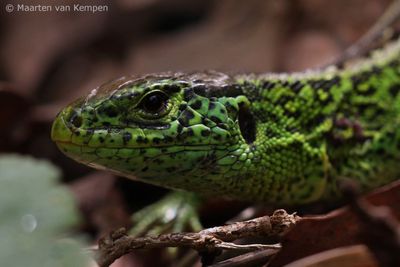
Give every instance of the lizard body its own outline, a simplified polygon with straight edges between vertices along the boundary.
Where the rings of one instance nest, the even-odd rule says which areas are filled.
[[[398,179],[400,172],[398,165],[400,154],[400,41],[394,41],[383,48],[372,52],[370,56],[342,68],[331,66],[322,69],[289,74],[229,75],[217,72],[181,73],[165,73],[135,77],[126,77],[107,83],[96,89],[87,97],[76,101],[59,113],[52,127],[52,138],[66,155],[80,162],[96,168],[109,170],[121,175],[160,186],[197,192],[208,195],[221,195],[244,200],[255,200],[281,204],[297,205],[322,200],[331,200],[340,197],[336,182],[344,178],[357,180],[365,191]]]

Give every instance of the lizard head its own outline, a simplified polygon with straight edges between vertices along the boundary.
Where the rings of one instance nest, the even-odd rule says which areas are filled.
[[[241,89],[229,76],[214,72],[186,74],[181,73],[152,75],[136,78],[123,78],[107,83],[94,90],[85,98],[77,100],[62,110],[54,121],[51,134],[53,140],[66,155],[80,162],[98,169],[106,169],[132,178],[167,187],[188,188],[193,190],[193,186],[200,186],[205,183],[201,178],[212,179],[230,172],[232,167],[241,166],[239,158],[248,147],[248,143],[253,141],[255,134],[251,124],[251,117],[239,118],[249,104],[247,98],[241,94]]]

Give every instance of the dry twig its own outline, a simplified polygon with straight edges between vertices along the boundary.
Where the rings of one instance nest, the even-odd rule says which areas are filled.
[[[182,247],[191,248],[201,252],[209,252],[221,250],[229,250],[252,251],[270,249],[279,250],[280,244],[271,245],[259,244],[239,245],[230,242],[235,240],[248,237],[263,236],[281,236],[294,226],[300,218],[294,214],[288,214],[283,210],[277,210],[270,216],[265,216],[242,222],[239,222],[228,225],[205,229],[197,233],[178,233],[166,234],[155,237],[152,236],[136,238],[132,236],[128,236],[125,229],[121,229],[113,232],[99,241],[99,247],[96,259],[100,267],[104,267],[108,266],[118,258],[135,250],[140,249],[162,248],[169,247]]]
[[[391,4],[386,10],[386,11],[373,26],[367,33],[362,36],[359,40],[344,51],[339,58],[331,63],[337,65],[342,65],[347,61],[358,56],[365,54],[374,43],[379,42],[379,39],[385,39],[390,38],[393,34],[393,28],[390,27],[400,19],[400,0],[394,0]]]

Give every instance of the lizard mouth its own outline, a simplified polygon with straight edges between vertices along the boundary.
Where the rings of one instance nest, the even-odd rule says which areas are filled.
[[[61,112],[55,120],[52,127],[51,136],[52,139],[63,153],[74,160],[97,169],[111,171],[121,175],[131,177],[137,179],[136,175],[151,177],[157,177],[166,170],[171,175],[179,171],[188,172],[196,166],[206,166],[214,164],[217,159],[226,155],[227,151],[226,146],[202,144],[181,144],[173,142],[168,143],[156,144],[151,143],[126,146],[120,142],[109,143],[107,144],[98,142],[97,130],[91,133],[92,138],[86,139],[85,134],[80,134],[77,136],[74,130],[65,119]],[[118,137],[122,134],[116,134]]]
[[[145,141],[144,137],[139,143],[137,136],[123,136],[127,129],[120,129],[120,132],[113,132],[118,129],[102,129],[84,130],[77,127],[79,121],[74,125],[71,121],[71,117],[67,107],[56,118],[52,126],[51,137],[61,151],[69,158],[100,170],[110,170],[130,177],[138,175],[138,177],[146,177],[153,180],[161,175],[165,176],[166,171],[171,175],[180,172],[189,174],[192,170],[201,168],[205,170],[213,169],[209,166],[215,166],[217,160],[223,157],[228,153],[228,145],[223,143],[216,144],[183,142],[168,135],[169,138],[165,141],[162,139],[154,136],[158,134],[162,135],[162,130],[157,130],[151,131],[152,138]],[[142,134],[143,137],[143,130],[139,129]],[[127,142],[131,140],[135,142]]]

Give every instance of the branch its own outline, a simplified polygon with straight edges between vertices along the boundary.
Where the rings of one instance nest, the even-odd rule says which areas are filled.
[[[356,43],[352,45],[343,52],[340,57],[335,60],[332,64],[338,65],[342,65],[347,61],[357,56],[360,56],[366,53],[374,42],[376,42],[380,39],[385,37],[385,35],[393,35],[390,31],[394,31],[390,26],[400,19],[400,0],[394,0],[390,5],[385,12],[367,33],[362,36]]]
[[[138,237],[128,236],[125,229],[121,229],[113,232],[99,241],[99,248],[96,252],[96,260],[100,267],[107,267],[117,259],[122,256],[138,249],[146,249],[172,247],[184,247],[194,249],[200,252],[222,250],[220,249],[231,250],[250,251],[270,249],[278,250],[280,245],[251,244],[249,245],[238,245],[230,242],[243,238],[261,236],[281,236],[294,226],[301,218],[294,214],[288,214],[283,210],[276,210],[272,216],[265,216],[242,222],[238,222],[228,225],[205,229],[197,233],[180,233],[164,234],[157,237],[150,236],[146,237]]]
[[[251,252],[231,258],[217,263],[209,266],[210,267],[228,267],[249,266],[265,266],[262,264],[265,264],[268,259],[273,255],[277,253],[277,250],[267,249],[266,250],[262,250],[256,251]]]

